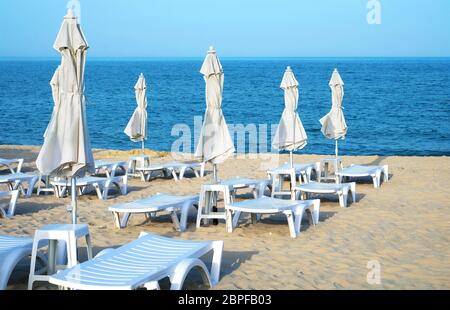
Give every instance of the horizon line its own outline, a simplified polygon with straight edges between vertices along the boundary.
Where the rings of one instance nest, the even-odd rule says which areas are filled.
[[[450,59],[450,56],[221,56],[220,59],[230,60],[237,59]],[[204,59],[204,56],[91,56],[87,59],[94,60],[184,60],[182,59],[191,60]],[[17,60],[60,60],[60,55],[53,56],[0,56],[0,61]]]

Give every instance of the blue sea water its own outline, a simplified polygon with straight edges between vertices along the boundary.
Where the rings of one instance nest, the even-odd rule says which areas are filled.
[[[225,74],[223,109],[227,124],[234,124],[277,124],[283,109],[283,91],[278,87],[287,64],[292,67],[300,84],[300,98],[299,113],[308,136],[308,145],[298,153],[319,154],[334,154],[334,142],[323,137],[321,133],[319,119],[329,111],[331,104],[328,82],[334,67],[338,69],[345,83],[344,112],[349,130],[345,140],[340,141],[340,154],[348,155],[450,155],[450,58],[422,58],[418,59],[402,58],[312,58],[236,59],[226,58],[221,60]],[[141,71],[146,76],[148,87],[149,138],[145,146],[158,150],[169,150],[178,136],[171,136],[172,127],[176,124],[183,123],[188,125],[194,134],[194,116],[203,116],[205,107],[203,78],[199,72],[203,59],[88,59],[86,70],[86,94],[88,99],[87,114],[92,147],[122,149],[139,148],[139,144],[132,143],[123,132],[128,120],[136,106],[133,87]],[[42,145],[44,133],[52,112],[53,104],[49,82],[59,62],[57,58],[49,60],[0,60],[0,144]],[[246,151],[253,150],[255,146],[247,144]],[[192,147],[194,151],[194,136],[191,136]],[[261,142],[260,151],[266,150]]]

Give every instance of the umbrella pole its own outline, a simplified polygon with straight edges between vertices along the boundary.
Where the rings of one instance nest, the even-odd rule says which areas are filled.
[[[335,142],[335,149],[336,159],[338,156],[338,139],[336,139]]]
[[[213,164],[213,174],[214,184],[218,184],[217,166],[216,164]],[[213,212],[217,212],[217,204],[218,194],[216,193],[214,193],[213,200],[213,208],[212,206]],[[218,219],[213,219],[213,225],[218,225],[219,223]]]
[[[146,140],[142,139],[142,154],[145,155],[145,141]]]
[[[71,179],[71,196],[72,214],[72,224],[76,224],[77,222],[77,211],[76,184],[76,177],[73,176]]]
[[[293,168],[293,151],[290,151],[290,168]]]
[[[215,164],[213,164],[213,175],[214,183],[217,184],[218,182],[217,169],[217,165]]]

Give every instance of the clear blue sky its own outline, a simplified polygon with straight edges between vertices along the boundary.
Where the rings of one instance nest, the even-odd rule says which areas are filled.
[[[388,56],[450,56],[450,0],[381,0],[381,25],[369,25],[366,20],[368,0],[172,0],[81,0],[82,26],[90,46],[90,56],[101,57],[202,57],[209,45],[214,45],[222,57],[285,56],[293,57]],[[67,0],[0,0],[0,57],[43,57],[56,56],[52,46],[66,9]]]

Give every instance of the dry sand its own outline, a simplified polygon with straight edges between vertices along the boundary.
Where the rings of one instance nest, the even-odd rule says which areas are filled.
[[[380,189],[374,189],[370,181],[357,184],[358,202],[346,209],[340,208],[336,197],[322,198],[320,223],[316,228],[310,227],[306,220],[302,225],[300,236],[296,239],[290,239],[287,225],[283,217],[266,218],[254,225],[244,219],[241,224],[232,234],[226,233],[224,224],[196,229],[194,217],[190,218],[187,232],[181,233],[175,232],[169,216],[162,216],[148,223],[143,215],[132,216],[128,227],[120,231],[114,228],[111,214],[106,210],[112,204],[131,201],[160,192],[187,194],[197,194],[202,184],[210,180],[210,174],[204,178],[188,178],[179,182],[162,178],[146,183],[132,178],[129,184],[129,194],[125,196],[115,196],[106,201],[99,201],[95,194],[79,197],[79,222],[88,223],[93,239],[95,253],[106,247],[117,247],[136,238],[141,230],[186,239],[209,240],[224,240],[225,245],[220,282],[216,289],[450,289],[450,177],[450,161],[448,157],[413,157],[343,156],[344,165],[355,164],[389,164],[391,181],[382,185]],[[70,222],[70,215],[64,206],[70,203],[70,198],[58,199],[52,196],[34,196],[19,199],[16,216],[11,219],[0,219],[0,233],[14,235],[33,235],[35,229],[50,223]],[[253,158],[249,155],[228,160],[220,168],[219,174],[222,179],[236,177],[266,178],[265,168],[275,165],[279,162],[268,162],[268,158]],[[0,158],[25,158],[24,172],[36,171],[34,162],[40,147],[10,146],[0,146]],[[8,289],[26,289],[28,268],[20,265],[11,280]],[[381,266],[381,284],[371,284],[367,283],[368,261],[377,260]],[[130,152],[106,151],[94,151],[95,158],[127,159]],[[325,156],[304,155],[294,157],[297,163],[317,161]],[[174,160],[168,154],[151,152],[153,162],[169,161]],[[188,288],[199,288],[197,275],[193,274],[189,279]],[[40,283],[37,288],[55,288],[48,284]],[[238,199],[251,198],[243,190]],[[288,156],[281,156],[281,161],[286,161]],[[274,161],[277,156],[270,155]],[[83,250],[81,260],[85,257]]]

